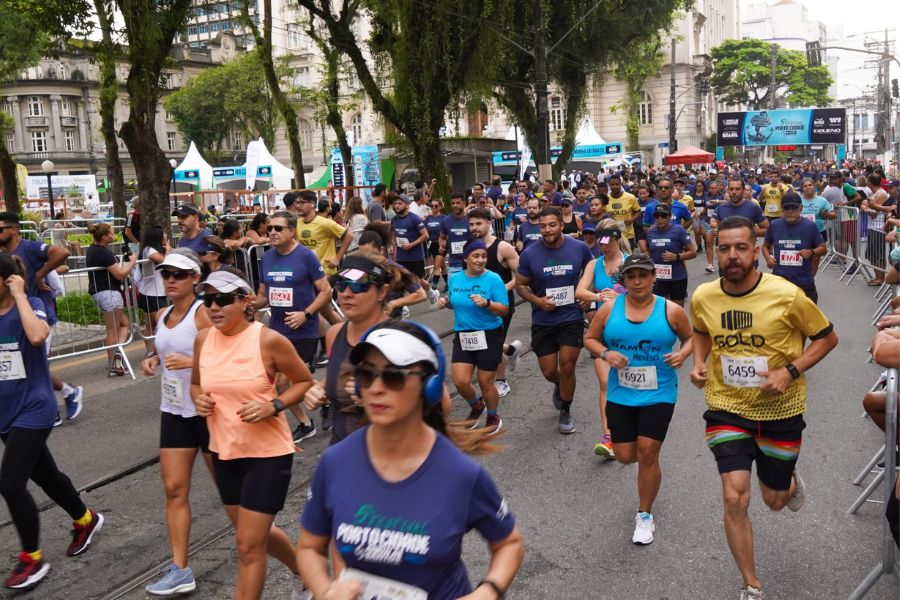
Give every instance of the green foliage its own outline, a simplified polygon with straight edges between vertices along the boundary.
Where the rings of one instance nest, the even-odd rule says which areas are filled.
[[[616,61],[614,72],[616,78],[625,84],[626,92],[622,105],[624,111],[626,131],[626,149],[635,150],[640,149],[639,138],[639,104],[643,87],[647,80],[658,75],[666,60],[665,55],[661,52],[662,38],[658,35],[634,39],[628,46],[625,51],[626,58],[621,58]]]
[[[730,105],[748,104],[755,109],[769,108],[774,105],[769,90],[772,75],[770,43],[753,39],[727,40],[712,51],[713,71],[710,82],[720,101]],[[809,67],[804,52],[790,50],[779,47],[776,54],[776,98],[783,98],[793,106],[823,106],[829,103],[828,89],[833,82],[826,66]]]
[[[102,325],[104,322],[101,314],[99,310],[89,294],[85,293],[67,293],[57,299],[56,309],[58,320],[61,322],[70,323],[82,326],[93,325]]]
[[[26,68],[38,62],[49,39],[47,35],[41,31],[36,20],[26,13],[20,12],[7,0],[0,0],[0,81],[11,80],[20,72]]]
[[[66,236],[66,240],[79,243],[83,247],[87,247],[93,243],[93,236],[90,234],[84,233],[86,234],[71,234]],[[123,234],[117,232],[112,243],[123,243]]]

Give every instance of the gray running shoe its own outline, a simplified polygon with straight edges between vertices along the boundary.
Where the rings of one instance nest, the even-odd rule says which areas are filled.
[[[805,489],[805,483],[795,468],[793,475],[796,485],[795,491],[791,498],[786,505],[789,510],[796,512],[801,508],[804,503],[806,498]]]
[[[560,433],[565,434],[570,434],[575,432],[575,423],[573,418],[569,412],[564,411],[560,411],[559,422],[559,429]]]
[[[495,380],[495,386],[497,390],[499,398],[504,398],[510,393],[511,389],[506,380]]]
[[[161,579],[156,582],[145,587],[146,593],[157,596],[166,596],[191,592],[196,589],[196,584],[190,566],[183,569],[178,569],[176,565],[171,564],[163,570]]]
[[[741,589],[741,593],[740,600],[763,600],[764,596],[763,591],[752,586],[749,585]]]

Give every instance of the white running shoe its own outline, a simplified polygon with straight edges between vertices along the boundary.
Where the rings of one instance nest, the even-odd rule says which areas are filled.
[[[291,575],[291,600],[312,600],[313,598],[311,591],[303,586],[303,584],[298,575]]]
[[[748,585],[746,587],[741,589],[741,593],[740,600],[763,600],[764,596],[763,591],[752,586]]]
[[[512,373],[516,370],[523,347],[522,342],[518,340],[514,340],[508,345],[513,349],[513,353],[507,356],[507,370]]]
[[[652,543],[654,539],[653,535],[655,531],[655,527],[652,514],[645,512],[638,512],[635,517],[635,527],[632,539],[633,544],[646,545]]]
[[[438,301],[440,297],[440,292],[432,286],[428,295],[431,306],[436,306]]]
[[[503,380],[495,380],[495,386],[497,390],[499,398],[504,398],[510,393],[511,389],[507,382]]]
[[[795,513],[801,508],[804,503],[806,498],[805,489],[805,483],[795,468],[793,475],[796,484],[795,491],[790,500],[786,504],[787,508]]]

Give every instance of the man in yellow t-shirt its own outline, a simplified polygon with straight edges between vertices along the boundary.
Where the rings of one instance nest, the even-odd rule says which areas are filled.
[[[609,197],[608,210],[619,223],[624,235],[628,238],[632,246],[635,247],[635,237],[633,224],[639,217],[642,214],[640,205],[635,196],[623,190],[621,177],[615,173],[608,178],[609,192]]]
[[[773,172],[771,182],[762,186],[758,199],[764,214],[770,220],[782,217],[781,201],[785,193],[791,191],[791,187],[782,182],[777,174]]]
[[[730,548],[743,580],[742,597],[762,598],[762,587],[756,575],[751,524],[748,514],[751,490],[750,475],[754,460],[764,503],[773,510],[798,510],[805,500],[804,484],[795,468],[799,454],[806,407],[806,382],[803,374],[825,357],[839,342],[829,320],[800,288],[777,276],[759,272],[756,267],[759,253],[753,222],[741,216],[731,216],[719,223],[717,253],[722,279],[700,285],[691,299],[694,365],[690,380],[704,392],[708,409],[704,414],[707,444],[715,458],[722,483],[725,528]],[[811,339],[804,350],[804,338]]]
[[[352,232],[330,219],[317,215],[316,211],[318,198],[315,192],[306,190],[300,192],[292,205],[288,209],[297,214],[298,218],[296,236],[298,242],[313,251],[317,256],[327,276],[333,275],[340,263],[352,240]]]

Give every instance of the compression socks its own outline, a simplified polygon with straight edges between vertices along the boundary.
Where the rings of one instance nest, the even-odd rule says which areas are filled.
[[[74,524],[80,526],[84,526],[90,523],[92,519],[92,515],[90,509],[86,509],[85,514],[79,519],[74,521]]]

